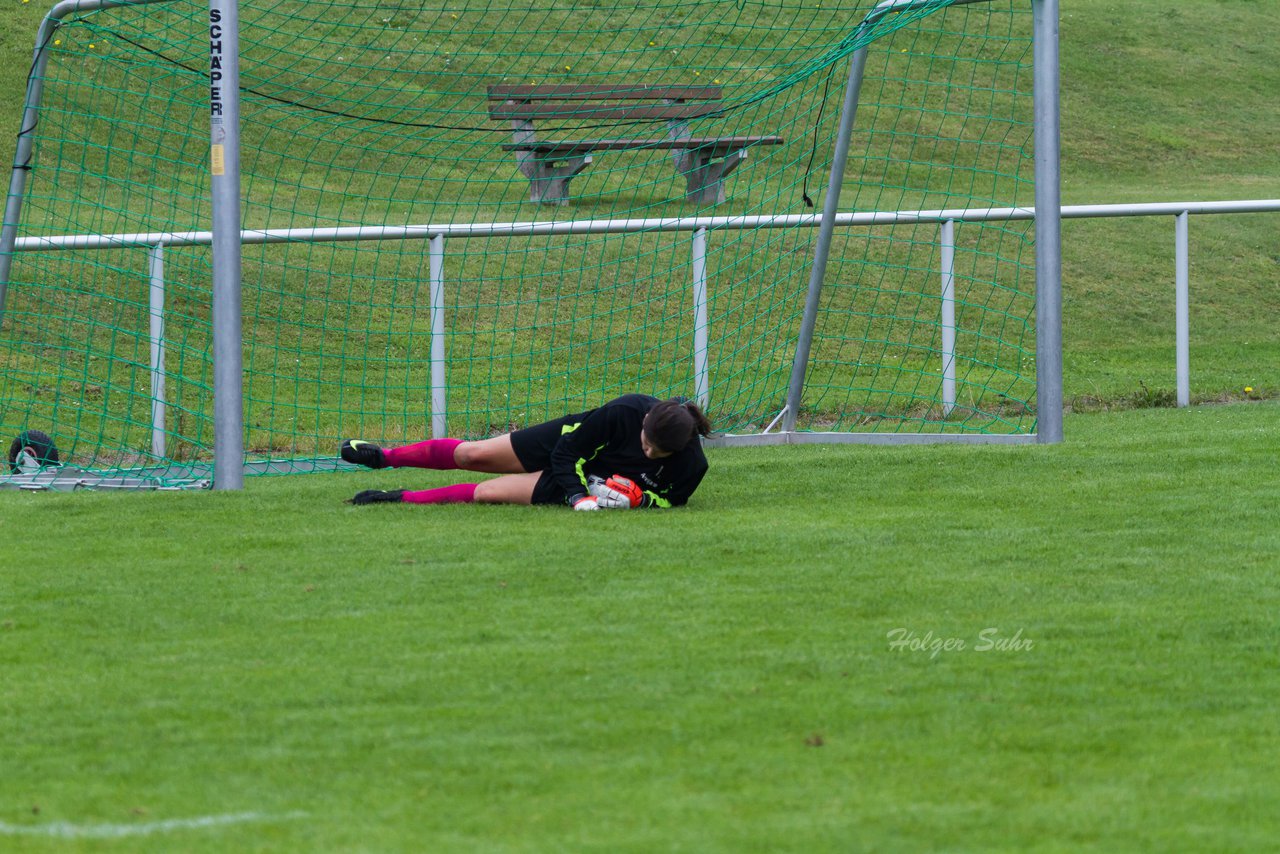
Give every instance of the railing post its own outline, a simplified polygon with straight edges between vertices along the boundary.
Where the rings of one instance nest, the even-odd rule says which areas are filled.
[[[165,315],[164,244],[160,243],[148,249],[149,273],[149,317],[152,438],[151,443],[152,455],[159,460],[166,456],[166,398],[165,375]]]
[[[942,222],[940,240],[941,292],[941,343],[943,418],[949,417],[956,404],[955,350],[956,341],[954,277],[955,221],[949,219]]]
[[[1189,354],[1189,234],[1188,211],[1183,211],[1176,216],[1175,225],[1175,301],[1177,406],[1188,407],[1190,400]]]
[[[447,396],[444,328],[444,281],[443,270],[445,237],[441,234],[431,235],[429,243],[429,280],[430,358],[431,433],[433,438],[447,437]]]
[[[694,332],[693,359],[696,401],[706,411],[709,401],[708,344],[708,315],[706,273],[707,228],[699,228],[694,232],[692,250],[693,295],[694,309]]]

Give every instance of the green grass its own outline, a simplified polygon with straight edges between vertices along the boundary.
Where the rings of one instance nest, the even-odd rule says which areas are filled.
[[[1280,838],[1276,708],[1280,699],[1274,427],[1280,403],[1173,409],[1172,221],[1108,221],[1064,223],[1066,390],[1072,409],[1118,411],[1068,415],[1064,446],[1001,448],[798,447],[714,452],[712,473],[691,507],[679,512],[589,516],[534,508],[352,508],[340,502],[361,487],[447,483],[450,475],[381,473],[254,479],[243,494],[0,494],[0,721],[0,850],[693,851],[1256,851]],[[1071,0],[1062,18],[1064,203],[1272,197],[1280,169],[1280,114],[1272,108],[1280,66],[1275,3]],[[1273,214],[1192,219],[1192,392],[1198,400],[1270,397],[1280,392],[1280,300]],[[0,113],[15,127],[39,4],[0,6]],[[967,647],[932,653],[890,647],[894,629]],[[1033,643],[1029,650],[978,650],[986,629]],[[166,829],[165,822],[231,816],[241,823]],[[327,419],[353,417],[315,391]]]
[[[5,570],[0,574],[1,750],[0,843],[28,850],[846,851],[1261,851],[1280,834],[1280,783],[1275,774],[1278,643],[1273,429],[1280,406],[1263,404],[1070,416],[1064,446],[1003,448],[802,447],[714,451],[709,480],[685,511],[585,516],[547,507],[351,508],[340,501],[361,487],[451,482],[451,474],[391,472],[255,480],[243,494],[0,494]],[[18,828],[144,828],[164,821],[250,814],[256,821],[103,840],[20,835]],[[890,647],[893,629],[967,646],[936,653]],[[980,650],[985,629],[1031,648]]]

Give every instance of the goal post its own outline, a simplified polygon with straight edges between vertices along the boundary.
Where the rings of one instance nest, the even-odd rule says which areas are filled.
[[[1036,226],[1037,364],[1038,442],[1061,443],[1063,399],[1061,332],[1060,162],[1059,142],[1058,21],[1057,0],[1033,0],[1035,57],[1034,70]],[[817,308],[825,278],[827,262],[848,155],[849,139],[855,122],[867,55],[866,45],[855,50],[850,65],[820,231],[793,365],[786,406],[782,415],[782,434],[794,433],[803,394]],[[954,405],[954,300],[949,297],[953,284],[954,219],[943,221],[942,270],[944,281],[942,335],[953,343],[944,345],[944,407],[948,412]],[[884,15],[939,4],[934,0],[881,0],[858,27],[865,27]],[[931,435],[924,438],[931,443],[957,437]],[[992,0],[961,0],[953,5],[988,2]],[[902,436],[896,435],[886,443],[902,442]]]
[[[212,315],[214,396],[214,460],[213,489],[237,490],[243,488],[244,454],[242,269],[240,144],[239,0],[209,0],[210,162],[212,233]]]
[[[1036,241],[1037,401],[1038,420],[1037,433],[1041,443],[1060,443],[1063,439],[1063,364],[1061,318],[1062,303],[1061,274],[1060,114],[1058,37],[1059,11],[1058,0],[1032,0],[1034,23],[1034,89]]]
[[[432,435],[489,436],[634,390],[706,401],[725,444],[827,441],[908,443],[1061,441],[1061,384],[1057,145],[1057,0],[884,0],[828,11],[813,3],[627,4],[567,10],[550,1],[517,6],[494,0],[406,10],[173,0],[69,3],[58,20],[41,28],[0,244],[0,430],[43,429],[80,470],[153,484],[239,487],[244,473],[334,470],[337,439],[354,434],[394,443]],[[526,165],[539,157],[564,192],[539,199]],[[499,116],[491,92],[530,93],[515,123]],[[582,102],[566,115],[536,101],[547,92]],[[228,15],[241,25],[235,68],[226,52]],[[664,97],[636,108],[637,89]],[[244,158],[231,156],[232,126]]]

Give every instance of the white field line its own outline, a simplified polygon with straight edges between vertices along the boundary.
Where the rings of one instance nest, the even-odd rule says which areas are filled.
[[[249,822],[264,822],[290,820],[306,817],[305,813],[297,812],[275,815],[249,812],[243,813],[126,824],[78,824],[62,821],[44,824],[16,825],[0,821],[0,835],[41,836],[62,839],[113,839],[149,835],[180,830],[202,829]]]

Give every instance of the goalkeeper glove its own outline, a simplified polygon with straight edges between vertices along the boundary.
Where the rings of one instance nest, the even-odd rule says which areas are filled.
[[[575,511],[594,511],[600,509],[597,500],[594,496],[584,494],[577,494],[569,498],[568,502]]]
[[[589,491],[597,500],[599,507],[607,509],[630,509],[640,507],[644,500],[644,493],[635,482],[621,475],[614,475],[607,479],[592,476],[588,482]]]

